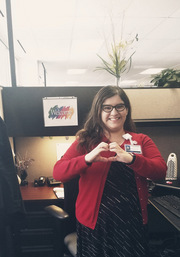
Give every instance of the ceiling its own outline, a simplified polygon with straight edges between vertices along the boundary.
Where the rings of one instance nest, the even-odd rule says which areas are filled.
[[[151,75],[141,73],[150,68],[180,68],[180,0],[70,0],[11,0],[12,15],[14,39],[15,55],[18,61],[29,60],[45,67],[47,79],[47,86],[102,86],[110,84],[115,84],[115,78],[104,70],[99,71],[95,71],[96,67],[101,65],[101,61],[97,54],[106,59],[108,50],[114,34],[117,44],[120,39],[127,40],[138,38],[131,46],[129,51],[135,52],[132,58],[132,65],[130,71],[122,74],[120,85],[125,87],[144,86],[150,85]],[[68,74],[69,69],[81,69],[86,72],[79,74]],[[1,9],[2,12],[6,11]]]

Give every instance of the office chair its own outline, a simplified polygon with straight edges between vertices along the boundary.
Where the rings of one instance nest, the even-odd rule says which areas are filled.
[[[55,244],[56,252],[56,256],[59,257],[64,256],[65,252],[66,253],[70,254],[70,256],[76,256],[77,250],[77,240],[76,227],[75,208],[75,204],[78,193],[78,187],[79,177],[77,177],[65,183],[64,184],[64,207],[63,209],[57,206],[53,205],[52,205],[45,207],[45,209],[50,215],[54,217],[56,234]]]
[[[22,218],[24,214],[24,208],[20,190],[19,185],[16,174],[16,171],[13,158],[11,147],[8,136],[7,131],[6,124],[0,116],[0,257],[11,257],[15,256],[14,243],[13,245],[14,234],[13,232],[15,224],[19,222],[17,221]]]

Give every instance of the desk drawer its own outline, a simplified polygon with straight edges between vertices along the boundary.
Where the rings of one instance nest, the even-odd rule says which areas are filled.
[[[53,224],[53,218],[52,218],[45,212],[30,212],[32,213],[27,213],[26,215],[24,227],[27,229],[48,228],[52,228]]]
[[[31,246],[44,245],[53,244],[54,238],[54,236],[53,229],[49,228],[50,229],[25,229],[21,230],[20,241],[21,239],[21,244],[24,246]]]

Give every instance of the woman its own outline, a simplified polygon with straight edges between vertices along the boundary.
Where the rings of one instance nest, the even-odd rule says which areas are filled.
[[[131,108],[129,100],[125,93],[121,88],[114,86],[107,86],[100,89],[94,99],[86,122],[83,129],[77,133],[77,138],[61,159],[55,164],[53,174],[55,179],[60,180],[64,182],[77,176],[80,175],[79,186],[79,192],[76,204],[77,229],[78,239],[77,256],[82,257],[116,257],[121,256],[126,257],[147,256],[147,247],[144,232],[144,226],[147,222],[147,208],[148,192],[146,179],[156,180],[164,178],[167,169],[166,164],[156,146],[148,136],[135,133],[135,126],[131,118]]]

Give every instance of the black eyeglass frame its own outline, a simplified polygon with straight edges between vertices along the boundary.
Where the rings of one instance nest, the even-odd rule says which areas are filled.
[[[121,112],[125,110],[126,107],[125,104],[118,104],[114,106],[110,105],[102,105],[102,110],[107,113],[113,112],[111,111],[115,108],[117,112]],[[110,107],[111,109],[107,111],[108,110],[103,109],[106,107]],[[119,110],[118,110],[118,106],[121,106],[123,108]]]

